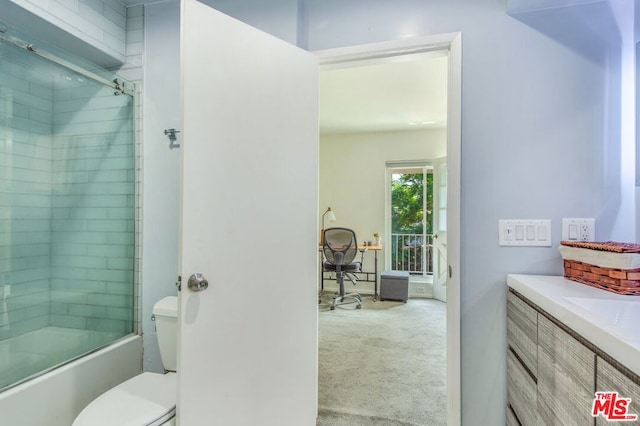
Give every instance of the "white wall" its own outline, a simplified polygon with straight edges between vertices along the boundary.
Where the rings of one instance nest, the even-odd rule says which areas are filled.
[[[359,242],[375,239],[372,233],[376,232],[384,236],[385,224],[385,161],[426,160],[446,156],[446,129],[429,130],[394,132],[340,134],[322,135],[320,141],[320,208],[319,215],[323,214],[327,207],[331,205],[336,217],[336,222],[325,222],[325,227],[341,226],[353,229],[356,233]],[[367,254],[365,260],[365,270],[373,270],[373,255]],[[378,271],[384,271],[384,248],[378,255]],[[358,289],[373,290],[373,283],[358,283]]]
[[[620,165],[619,142],[612,138],[619,123],[611,104],[617,101],[609,85],[610,71],[607,67],[608,45],[601,43],[589,44],[595,37],[584,33],[572,33],[577,28],[566,26],[567,19],[556,19],[551,15],[537,17],[540,25],[550,27],[546,33],[505,14],[505,2],[492,0],[403,0],[388,2],[382,0],[324,1],[308,0],[306,4],[309,50],[318,50],[381,41],[415,35],[462,32],[463,55],[462,120],[461,278],[462,424],[504,425],[506,396],[505,279],[507,273],[561,274],[562,268],[556,248],[504,248],[497,245],[497,221],[501,218],[547,218],[552,220],[553,243],[558,245],[561,217],[595,217],[603,226],[597,227],[597,239],[607,239],[618,219],[616,213],[620,205]],[[621,227],[631,229],[632,224],[619,222]]]
[[[155,328],[151,318],[153,305],[165,296],[178,294],[175,285],[178,273],[178,228],[180,165],[180,149],[169,149],[169,139],[164,134],[165,129],[174,128],[180,130],[179,91],[179,2],[172,1],[145,6],[145,33],[144,56],[145,60],[143,114],[144,118],[143,127],[144,138],[143,157],[143,232],[142,275],[142,329],[144,337],[144,369],[150,371],[162,371]],[[181,143],[180,132],[177,143]]]
[[[620,180],[621,188],[621,202],[617,220],[612,233],[612,239],[621,241],[638,240],[640,234],[640,230],[635,222],[638,218],[636,204],[636,97],[636,59],[634,7],[635,2],[624,0],[611,0],[611,6],[620,34],[620,51],[619,62],[620,84],[620,113],[621,117],[620,130],[621,160]],[[634,233],[626,224],[631,221],[636,227]]]

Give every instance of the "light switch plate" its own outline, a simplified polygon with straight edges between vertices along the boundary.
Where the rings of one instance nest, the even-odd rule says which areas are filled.
[[[569,241],[595,241],[595,218],[562,218],[562,240]]]
[[[551,246],[551,220],[547,219],[513,219],[509,220],[499,220],[499,246],[538,246],[547,247]]]

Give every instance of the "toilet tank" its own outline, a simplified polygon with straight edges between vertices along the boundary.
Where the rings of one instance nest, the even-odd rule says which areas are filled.
[[[178,299],[176,296],[170,296],[162,299],[155,304],[153,308],[153,314],[155,321],[159,349],[164,369],[168,371],[176,371],[177,365],[177,321]]]

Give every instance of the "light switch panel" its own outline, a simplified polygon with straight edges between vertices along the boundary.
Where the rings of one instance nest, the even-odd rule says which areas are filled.
[[[499,220],[498,228],[499,234],[499,246],[541,246],[546,247],[551,246],[551,220],[545,219],[534,220],[530,219],[517,219],[513,220]]]

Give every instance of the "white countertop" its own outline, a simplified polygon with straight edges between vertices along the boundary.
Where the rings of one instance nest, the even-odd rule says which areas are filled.
[[[640,296],[626,296],[588,286],[580,283],[568,280],[561,276],[511,275],[507,275],[507,284],[532,302],[602,350],[635,373],[640,375]]]

